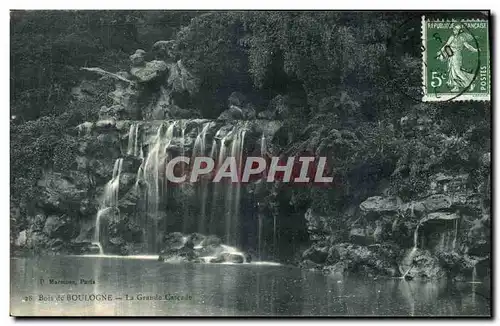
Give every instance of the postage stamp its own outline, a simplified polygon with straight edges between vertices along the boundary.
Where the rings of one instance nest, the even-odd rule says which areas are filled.
[[[477,19],[458,19],[454,20],[446,19],[427,19],[422,15],[422,47],[423,61],[422,66],[423,88],[423,101],[490,101],[491,85],[490,52],[488,21]]]

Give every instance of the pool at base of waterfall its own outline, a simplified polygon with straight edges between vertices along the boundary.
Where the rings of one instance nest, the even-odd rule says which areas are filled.
[[[140,256],[127,258],[100,256],[47,256],[11,258],[11,315],[16,316],[258,316],[288,316],[292,315],[319,316],[490,316],[490,282],[486,279],[473,282],[453,282],[445,280],[422,282],[388,278],[374,278],[344,277],[303,270],[292,266],[253,263],[228,265],[224,264],[166,263]]]

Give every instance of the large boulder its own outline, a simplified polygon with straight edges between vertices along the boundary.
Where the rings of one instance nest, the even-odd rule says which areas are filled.
[[[74,184],[72,179],[60,173],[52,172],[49,171],[45,173],[38,182],[38,186],[41,187],[42,191],[38,201],[38,205],[51,211],[70,212],[78,211],[82,200],[86,198],[87,194],[87,189],[79,188]]]
[[[442,212],[435,212],[429,214],[420,221],[421,225],[429,221],[438,220],[456,220],[460,218],[460,215],[456,213]]]
[[[125,108],[121,105],[113,105],[108,107],[104,106],[103,105],[99,111],[99,119],[101,120],[112,119],[119,120],[125,118],[127,113]]]
[[[127,217],[121,216],[118,214],[118,210],[114,209],[108,209],[106,215],[101,216],[101,224],[100,228],[105,236],[101,236],[101,244],[105,252],[108,252],[123,255],[128,254],[128,248],[130,245],[143,243],[143,237],[142,229],[134,221]]]
[[[362,246],[348,243],[335,244],[330,249],[325,264],[326,264],[325,271],[346,272],[356,273],[373,276],[376,275],[397,276],[397,259],[399,255],[399,247],[389,243],[381,245]]]
[[[244,255],[240,254],[227,252],[220,253],[217,257],[210,259],[209,263],[223,263],[225,262],[230,263],[234,263],[239,264],[244,263],[245,257],[244,259]]]
[[[244,256],[240,254],[228,253],[223,253],[222,256],[224,257],[224,261],[226,262],[235,263],[243,263],[244,261]]]
[[[167,81],[169,87],[175,92],[181,93],[185,91],[192,95],[198,91],[199,85],[199,79],[192,74],[183,64],[181,60],[174,63],[168,64],[169,75]]]
[[[141,66],[143,65],[145,61],[145,57],[146,51],[145,51],[141,49],[137,49],[134,54],[133,54],[129,57],[132,66]]]
[[[363,213],[367,214],[371,213],[380,214],[387,214],[396,213],[400,206],[400,200],[395,197],[385,197],[375,196],[367,199],[360,204],[360,208]]]
[[[35,232],[28,234],[26,244],[27,249],[32,249],[36,251],[38,251],[42,250],[47,247],[48,243],[49,243],[50,239],[44,232]]]
[[[436,211],[443,210],[450,208],[452,204],[452,200],[449,196],[442,194],[436,194],[428,197],[423,200],[414,203],[413,211],[423,214],[428,212],[432,212]]]
[[[132,67],[130,71],[131,75],[135,77],[140,83],[148,83],[159,79],[166,74],[168,66],[164,61],[155,60],[147,62],[142,66],[136,66]]]
[[[400,265],[399,270],[402,276],[411,279],[415,278],[426,279],[437,279],[445,276],[446,272],[440,263],[439,258],[433,255],[430,251],[426,250],[412,249],[405,257],[402,264]]]
[[[305,260],[309,260],[315,263],[319,264],[323,264],[326,260],[329,254],[329,248],[326,246],[322,246],[315,244],[317,245],[315,245],[303,252],[302,259]]]
[[[74,220],[70,216],[66,215],[52,215],[47,218],[44,226],[43,231],[46,234],[51,238],[57,238],[65,240],[70,240],[74,238],[78,235],[78,227]]]
[[[242,93],[238,92],[233,92],[228,99],[228,109],[224,111],[219,115],[218,120],[224,121],[239,120],[251,120],[256,118],[257,114],[255,109],[251,103],[247,101],[246,97]]]
[[[94,125],[98,132],[103,132],[113,130],[115,129],[116,121],[116,119],[112,118],[106,118],[108,119],[98,120]]]
[[[320,240],[324,239],[327,235],[331,234],[330,224],[329,222],[333,217],[325,216],[321,215],[314,212],[310,207],[306,212],[304,217],[305,217],[308,232],[310,236],[311,240]]]
[[[178,249],[183,247],[187,239],[186,238],[182,233],[178,232],[173,232],[165,235],[163,241],[163,249]]]
[[[198,247],[202,247],[202,246],[204,243],[205,237],[203,234],[197,233],[191,233],[193,234],[189,235],[187,241],[191,242],[192,243],[194,248]]]
[[[236,120],[240,120],[244,119],[244,114],[242,109],[238,107],[233,105],[228,109],[222,112],[217,119],[217,120],[226,121]]]
[[[164,244],[164,249],[160,250],[159,261],[192,261],[199,257],[195,252],[194,247],[192,241],[186,239],[183,235],[182,238],[177,238],[177,236],[171,233],[169,240],[171,243],[170,245]]]
[[[170,59],[174,57],[173,51],[175,46],[175,40],[171,40],[165,41],[161,40],[163,41],[158,41],[154,44],[152,48],[155,53],[160,57],[163,59]]]
[[[364,245],[369,244],[374,241],[369,241],[374,237],[370,237],[370,235],[366,232],[365,228],[360,227],[358,226],[359,227],[354,227],[350,229],[349,234],[349,240],[353,243],[360,244]]]

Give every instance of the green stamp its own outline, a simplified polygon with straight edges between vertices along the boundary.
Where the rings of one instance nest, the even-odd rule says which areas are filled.
[[[426,19],[424,15],[422,19],[423,83],[423,101],[489,101],[491,90],[490,48],[488,31],[489,25],[487,20],[473,19],[442,20],[436,19]]]

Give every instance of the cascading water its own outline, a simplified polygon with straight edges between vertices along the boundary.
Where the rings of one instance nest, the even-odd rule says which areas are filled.
[[[222,196],[224,188],[226,185],[221,182],[219,182],[214,185],[213,191],[212,206],[212,215],[211,220],[215,222],[215,225],[217,225],[217,220],[220,215],[224,216],[225,219],[227,215],[220,211],[220,205],[223,199]],[[226,140],[229,134],[221,138],[220,143],[218,156],[216,166],[218,168],[226,158],[227,154],[226,153],[227,151]],[[216,228],[214,233],[220,232],[219,228]],[[227,234],[228,230],[224,229],[223,233]],[[228,224],[226,219],[224,225]],[[218,136],[219,132],[215,135]]]
[[[213,191],[211,204],[212,206],[211,225],[214,221],[217,224],[219,216],[224,216],[224,230],[216,229],[216,226],[211,226],[210,231],[217,231],[214,233],[223,233],[226,243],[235,246],[239,246],[240,211],[241,187],[240,182],[234,183],[228,178],[223,178],[221,182],[213,184]],[[234,157],[236,164],[238,179],[241,175],[243,160],[244,143],[247,130],[247,124],[236,125],[230,130],[221,138],[220,135],[223,134],[223,129],[219,130],[214,138],[210,155],[217,158],[216,163],[217,168],[221,166],[227,157]],[[220,139],[220,144],[218,147],[215,139]]]
[[[159,126],[151,148],[145,160],[139,169],[138,176],[142,171],[142,178],[146,185],[144,192],[144,196],[146,204],[146,219],[142,222],[143,234],[149,252],[156,252],[157,242],[156,236],[157,230],[157,224],[159,217],[159,207],[163,197],[166,193],[166,189],[167,183],[165,178],[163,187],[161,186],[160,173],[166,165],[168,160],[167,149],[170,145],[174,135],[174,130],[176,126],[176,121],[168,126],[167,130],[164,133],[164,123]]]
[[[206,210],[208,186],[208,182],[205,178],[201,178],[199,182],[198,194],[201,199],[201,204],[199,220],[198,227],[198,232],[203,233],[207,232],[206,225],[207,221]],[[209,122],[204,124],[201,132],[197,136],[194,144],[192,156],[191,161],[193,163],[196,157],[205,156],[206,154],[206,136],[209,128],[213,126],[213,122]],[[216,150],[216,143],[214,139],[211,152],[209,157],[214,157],[214,150]]]
[[[456,247],[456,244],[458,232],[458,220],[459,219],[455,220],[455,227],[454,236],[452,244],[452,250],[454,251]]]
[[[215,234],[217,230],[216,226],[217,208],[216,204],[218,199],[218,195],[217,191],[219,186],[217,184],[213,186],[212,190],[212,198],[211,202],[212,204],[210,218],[210,224],[208,229],[209,233]],[[215,138],[214,138],[212,142],[212,146],[210,154],[210,156],[214,161],[216,165],[217,163],[218,151],[217,142]]]
[[[158,211],[159,199],[159,183],[158,181],[159,177],[160,153],[163,148],[162,144],[163,124],[161,124],[157,131],[157,133],[152,147],[148,154],[143,166],[142,170],[143,174],[143,178],[146,184],[145,195],[146,200],[147,204],[147,210],[148,214],[151,213],[156,215]]]
[[[416,228],[414,232],[414,249],[417,249],[418,247],[418,232],[420,225],[420,223],[419,223]]]
[[[263,225],[263,215],[260,211],[258,214],[258,253],[259,259],[262,259],[262,245]],[[265,135],[263,134],[262,134],[260,142],[260,155],[261,157],[265,157],[267,151],[267,147]]]
[[[137,156],[141,158],[143,157],[142,147],[140,147],[139,142],[139,131],[140,123],[134,123],[130,125],[129,133],[127,151],[127,155],[130,155]]]
[[[232,244],[239,245],[239,232],[240,214],[241,192],[241,184],[240,180],[236,184],[232,184],[231,190],[235,193],[229,198],[233,201],[230,203],[230,207],[226,207],[226,212],[230,212],[230,217],[232,220],[230,225],[231,229],[231,237],[228,243]],[[242,172],[243,150],[244,143],[246,132],[246,124],[238,132],[233,140],[232,145],[231,154],[236,160],[238,178],[241,179]]]
[[[442,232],[440,235],[440,239],[438,247],[441,252],[445,251],[446,239],[447,232]]]
[[[113,169],[112,179],[106,184],[101,200],[100,207],[97,213],[95,227],[94,239],[94,243],[99,247],[100,255],[104,253],[102,245],[104,236],[101,231],[101,223],[102,215],[110,209],[117,209],[119,213],[118,207],[119,185],[123,162],[123,158],[120,158],[115,161]]]
[[[418,246],[418,231],[420,226],[420,222],[416,227],[415,232],[414,230],[414,235],[413,239],[414,245],[409,254],[405,257],[404,261],[406,261],[409,266],[405,273],[402,274],[401,278],[405,278],[406,276],[410,271],[413,267],[413,260],[417,252]]]

